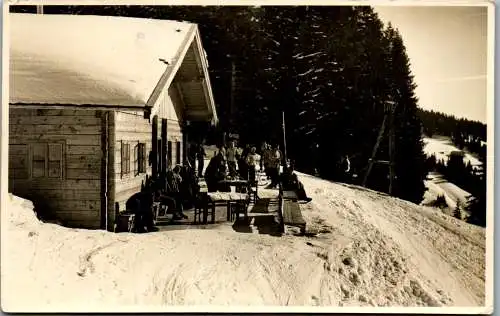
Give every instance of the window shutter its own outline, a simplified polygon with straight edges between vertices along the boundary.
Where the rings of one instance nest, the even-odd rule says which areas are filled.
[[[140,169],[138,164],[139,162],[139,143],[137,143],[134,147],[134,155],[133,168],[134,176],[136,176],[140,173],[139,172]]]
[[[61,144],[48,144],[48,177],[51,178],[62,178],[63,169],[62,167],[63,149],[63,145]]]
[[[47,155],[47,144],[41,144],[37,143],[32,145],[32,177],[35,178],[40,178],[45,177],[46,173]]]
[[[126,143],[128,144],[125,144],[125,148],[126,166],[126,174],[129,174],[130,172],[130,144]]]
[[[146,171],[146,161],[145,157],[146,153],[146,148],[144,143],[139,143],[138,154],[139,155],[138,160],[138,165],[139,173],[145,173]]]
[[[25,144],[9,144],[9,178],[20,179],[27,179],[30,177],[29,173],[30,167],[29,169],[31,157],[29,155],[29,146]]]
[[[126,162],[125,149],[125,145],[123,141],[121,141],[121,177],[123,177],[126,173]]]

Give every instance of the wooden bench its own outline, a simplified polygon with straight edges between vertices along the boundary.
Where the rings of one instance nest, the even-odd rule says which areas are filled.
[[[290,200],[285,198],[282,203],[283,207],[282,210],[283,224],[288,226],[299,227],[302,234],[306,233],[305,232],[306,226],[306,222],[302,216],[299,204],[295,201]]]

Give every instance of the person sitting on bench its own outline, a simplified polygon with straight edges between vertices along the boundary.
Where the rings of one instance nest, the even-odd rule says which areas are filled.
[[[283,190],[288,191],[293,191],[297,194],[298,200],[303,201],[307,203],[313,199],[308,197],[305,191],[303,184],[299,181],[297,176],[294,172],[293,164],[290,165],[281,176],[281,181]]]

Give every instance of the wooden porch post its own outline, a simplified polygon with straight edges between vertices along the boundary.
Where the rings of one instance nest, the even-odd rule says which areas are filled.
[[[156,180],[158,173],[158,140],[158,117],[156,114],[153,118],[152,127],[152,157],[151,161],[152,165],[152,178]]]
[[[183,165],[187,165],[188,138],[188,130],[186,122],[183,126],[182,131],[182,163]]]
[[[162,148],[161,152],[162,154],[161,159],[162,171],[166,171],[167,169],[167,131],[168,123],[167,119],[162,119],[161,134],[161,148]]]

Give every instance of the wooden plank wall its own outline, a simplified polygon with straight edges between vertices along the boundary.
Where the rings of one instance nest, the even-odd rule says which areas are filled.
[[[172,166],[173,166],[177,163],[176,158],[176,143],[178,140],[181,144],[181,161],[182,159],[182,147],[183,136],[181,126],[181,122],[183,118],[183,109],[185,106],[179,91],[174,83],[168,88],[170,89],[164,91],[159,99],[158,123],[158,137],[161,137],[161,124],[162,118],[167,119],[167,141],[172,141],[172,159],[173,157]]]
[[[101,115],[99,111],[85,110],[51,110],[9,109],[9,191],[14,194],[31,200],[43,210],[57,217],[70,226],[76,227],[99,228],[101,203],[100,186],[102,149],[101,148]],[[63,152],[63,179],[30,179],[30,143],[59,142],[64,143]]]
[[[143,112],[121,111],[115,112],[115,147],[114,161],[115,171],[115,202],[119,204],[120,211],[124,211],[126,201],[134,194],[141,191],[141,186],[146,180],[146,175],[151,175],[152,168],[149,164],[149,154],[152,149],[152,125],[144,116]],[[134,158],[134,146],[139,142],[146,143],[146,156],[147,164],[146,173],[142,173],[136,176],[134,172],[135,168],[133,164]],[[130,146],[131,173],[122,177],[121,170],[121,147],[122,141],[128,142]]]
[[[149,165],[149,154],[152,149],[152,125],[153,119],[149,120],[145,119],[143,112],[121,111],[115,112],[115,120],[114,124],[115,128],[114,142],[115,146],[114,157],[115,177],[115,201],[118,205],[120,211],[124,211],[126,202],[131,196],[141,190],[141,186],[146,180],[146,175],[151,176],[153,167]],[[180,123],[183,104],[178,92],[175,88],[170,88],[163,93],[158,102],[160,107],[158,113],[157,138],[161,138],[162,117],[167,119],[167,140],[172,142],[172,154],[173,164],[176,164],[176,142],[179,141],[181,145],[181,151],[180,156],[182,161],[182,141],[183,137]],[[131,165],[131,173],[122,177],[121,172],[121,145],[122,141],[129,142],[131,151],[130,158],[132,163],[134,159],[133,147],[139,142],[146,143],[146,157],[148,160],[146,173],[135,175],[133,165]]]
[[[165,103],[168,108],[167,123],[167,129],[168,141],[172,141],[172,166],[177,163],[176,158],[177,150],[176,143],[177,141],[181,143],[181,151],[180,156],[182,162],[183,140],[183,135],[180,121],[182,120],[183,109],[185,106],[179,91],[173,84],[168,90],[168,94],[165,94]]]

